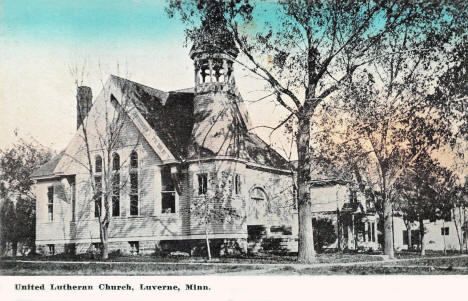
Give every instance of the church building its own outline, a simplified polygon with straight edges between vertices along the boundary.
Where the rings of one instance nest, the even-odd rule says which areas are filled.
[[[34,189],[37,201],[36,246],[45,253],[73,252],[81,253],[100,246],[102,235],[106,236],[110,252],[117,251],[124,253],[153,253],[159,250],[192,252],[198,246],[202,246],[207,236],[219,249],[256,250],[260,236],[281,238],[282,246],[292,251],[297,250],[297,222],[292,169],[289,162],[249,129],[249,122],[242,98],[236,87],[234,75],[234,61],[239,52],[234,42],[221,32],[194,44],[189,54],[194,63],[194,88],[165,92],[112,75],[94,100],[90,87],[79,86],[77,90],[77,131],[66,148],[49,162],[34,172]]]

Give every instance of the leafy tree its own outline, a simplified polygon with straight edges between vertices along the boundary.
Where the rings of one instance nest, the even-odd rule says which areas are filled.
[[[241,53],[238,63],[266,82],[266,96],[271,96],[275,103],[284,109],[285,117],[272,131],[285,127],[296,147],[298,160],[297,184],[298,188],[299,236],[299,246],[298,259],[302,262],[311,262],[315,260],[309,188],[310,175],[312,170],[311,159],[315,147],[311,142],[312,135],[311,124],[320,104],[342,89],[344,85],[376,60],[394,56],[395,49],[388,46],[393,43],[400,45],[405,42],[405,49],[395,50],[400,54],[432,53],[442,45],[450,41],[452,37],[465,28],[467,4],[459,1],[447,1],[440,5],[424,1],[307,1],[251,2],[247,0],[215,1],[192,1],[171,0],[167,9],[171,17],[178,14],[187,26],[186,34],[189,40],[195,42],[206,37],[199,30],[199,23],[211,24],[212,32],[227,31],[232,35]],[[385,252],[393,257],[388,227],[390,221],[386,220]],[[385,211],[389,212],[390,203],[385,201]]]
[[[396,185],[396,194],[400,200],[397,203],[397,209],[403,213],[403,218],[410,223],[417,221],[419,225],[420,241],[421,245],[420,252],[422,256],[425,255],[426,245],[424,238],[426,231],[424,224],[424,220],[434,220],[444,218],[449,212],[447,204],[445,201],[445,196],[440,194],[440,190],[452,184],[450,180],[442,175],[448,171],[442,167],[435,161],[428,157],[421,157],[416,162],[417,168],[412,170],[407,170],[403,176],[401,177]]]
[[[1,240],[2,249],[5,250],[6,244],[11,242],[13,249],[13,254],[16,254],[17,243],[25,244],[34,250],[35,232],[35,197],[31,190],[33,182],[30,177],[33,171],[51,158],[51,154],[50,150],[32,143],[21,140],[8,149],[0,151],[0,210],[1,214],[0,218]]]
[[[11,246],[13,255],[16,255],[17,249],[18,238],[15,233],[16,217],[14,203],[9,199],[4,200],[0,209],[0,226],[2,231],[1,236],[2,242],[1,240],[2,253],[8,251],[8,245],[10,242]]]

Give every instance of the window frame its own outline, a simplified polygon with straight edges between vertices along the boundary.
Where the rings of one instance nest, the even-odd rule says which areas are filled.
[[[98,174],[102,173],[103,165],[103,163],[102,156],[98,154],[96,156],[95,154],[94,169],[95,173]]]
[[[121,169],[120,162],[120,155],[117,153],[113,153],[112,156],[112,169],[111,192],[111,217],[120,217],[121,213],[120,206],[121,195],[120,194],[121,189],[120,188],[120,167]]]
[[[257,203],[262,200],[263,201],[266,203],[265,210],[266,208],[266,214],[271,214],[272,212],[272,207],[268,196],[264,188],[263,188],[259,186],[255,186],[250,190],[249,197],[250,201],[254,201]],[[261,198],[255,195],[254,194],[255,191],[260,191],[263,197],[264,198]]]
[[[199,196],[203,196],[207,194],[208,190],[208,174],[206,173],[198,173],[197,175],[198,187],[197,191]]]
[[[242,193],[242,182],[241,175],[237,173],[235,174],[234,175],[234,191],[235,195],[241,195]]]
[[[441,236],[449,236],[450,234],[450,232],[449,227],[441,227]]]
[[[160,213],[163,214],[175,214],[178,212],[177,207],[177,194],[175,186],[175,184],[173,181],[171,174],[170,167],[166,166],[160,169],[161,183],[161,208]],[[173,197],[174,212],[167,212],[168,207],[167,209],[166,207],[166,212],[164,211],[163,204],[164,200],[164,196],[172,193]],[[170,182],[173,184],[171,185],[165,185],[165,177],[168,177]],[[165,189],[169,186],[172,186],[172,190],[169,190]]]
[[[138,255],[140,251],[140,248],[139,241],[130,241],[128,242],[130,246],[130,253],[133,255]]]
[[[55,191],[54,190],[54,186],[51,186],[47,187],[47,197],[48,201],[47,204],[48,220],[49,222],[53,222],[54,220],[54,199],[54,195]]]
[[[48,248],[48,253],[49,257],[51,255],[55,255],[55,244],[47,244]]]
[[[140,207],[140,197],[139,192],[140,194],[139,183],[140,179],[139,174],[139,156],[137,152],[133,150],[130,155],[129,179],[130,188],[129,191],[129,217],[136,217],[141,216]],[[132,210],[135,206],[131,205],[135,202],[134,198],[136,201],[136,214],[132,214]],[[136,190],[133,186],[133,181],[132,177],[135,177],[136,181]]]

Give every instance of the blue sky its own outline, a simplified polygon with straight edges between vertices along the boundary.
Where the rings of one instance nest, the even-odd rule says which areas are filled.
[[[29,38],[33,40],[49,39],[49,41],[63,43],[74,42],[102,43],[120,41],[145,40],[149,39],[159,41],[169,38],[175,34],[181,34],[183,27],[176,19],[169,19],[164,11],[165,1],[161,0],[152,1],[122,0],[115,1],[103,0],[92,1],[86,0],[67,1],[49,0],[2,0],[1,4],[2,8],[2,16],[1,23],[3,36],[7,38]]]
[[[189,49],[184,48],[184,25],[177,19],[169,19],[164,10],[166,2],[162,0],[61,0],[0,0],[0,130],[2,134],[0,148],[8,147],[18,139],[13,133],[18,132],[20,137],[33,140],[58,151],[64,148],[75,133],[76,105],[75,79],[70,72],[70,66],[86,65],[88,74],[82,84],[91,87],[96,96],[110,74],[116,74],[158,89],[169,91],[193,86],[193,64],[188,55]],[[253,91],[263,87],[262,83],[256,83],[237,67],[236,80],[244,99],[257,98]],[[270,117],[277,114],[273,106],[270,114],[265,114],[265,107],[255,103],[248,108],[254,124],[273,125],[277,123]]]

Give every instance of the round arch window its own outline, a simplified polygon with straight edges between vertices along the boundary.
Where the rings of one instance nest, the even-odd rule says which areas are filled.
[[[253,213],[258,217],[264,216],[271,212],[270,204],[266,193],[262,188],[258,187],[254,187],[250,192],[251,208],[253,209]]]

